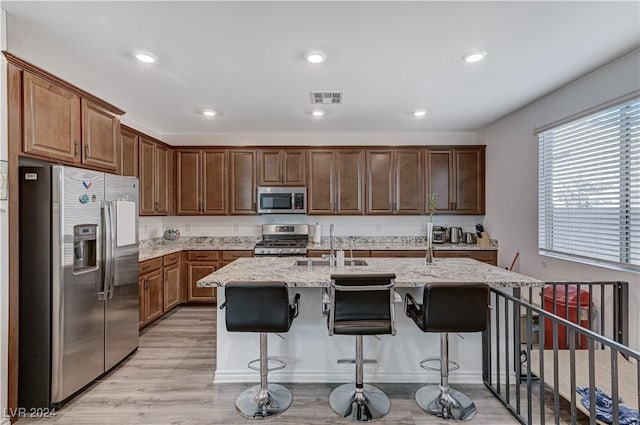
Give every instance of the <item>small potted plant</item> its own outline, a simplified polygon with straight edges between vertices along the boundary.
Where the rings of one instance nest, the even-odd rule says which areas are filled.
[[[429,220],[427,223],[427,232],[426,236],[427,246],[425,260],[425,264],[431,264],[433,261],[432,236],[433,232],[433,216],[436,211],[436,205],[438,194],[433,192],[428,195],[427,200],[428,202]]]

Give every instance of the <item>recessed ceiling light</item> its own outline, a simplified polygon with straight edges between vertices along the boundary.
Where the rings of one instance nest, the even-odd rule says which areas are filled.
[[[136,52],[135,54],[135,58],[140,62],[147,64],[152,64],[156,62],[157,62],[157,57],[154,55],[148,52]]]
[[[476,63],[483,60],[487,55],[487,51],[474,51],[468,53],[464,55],[462,59],[467,63]]]
[[[208,109],[206,109],[202,111],[202,114],[206,117],[215,117],[218,113],[214,110]]]
[[[311,115],[316,118],[320,118],[325,116],[326,112],[323,110],[316,109],[311,112]]]
[[[413,116],[417,118],[420,118],[426,116],[427,112],[426,110],[422,109],[418,109],[413,112]]]
[[[323,62],[326,60],[326,56],[324,53],[317,51],[313,51],[305,54],[305,59],[310,63],[314,64],[318,64]]]

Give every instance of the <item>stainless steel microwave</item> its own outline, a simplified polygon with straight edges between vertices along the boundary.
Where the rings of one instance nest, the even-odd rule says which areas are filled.
[[[258,187],[258,214],[306,214],[306,187]]]

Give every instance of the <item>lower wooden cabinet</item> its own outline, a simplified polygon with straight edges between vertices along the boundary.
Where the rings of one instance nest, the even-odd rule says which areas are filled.
[[[218,262],[214,263],[188,263],[188,295],[187,302],[205,302],[216,303],[216,288],[201,288],[197,287],[197,281],[218,269]]]
[[[353,258],[365,258],[370,257],[370,250],[353,250],[352,252],[348,249],[345,250],[345,259],[349,259],[352,253]],[[329,255],[330,251],[328,250],[308,250],[307,253],[307,257],[314,258],[322,257],[324,255]]]
[[[471,258],[480,261],[484,262],[491,265],[497,266],[497,250],[434,250],[434,258]]]
[[[162,268],[160,267],[150,270],[148,269],[156,264],[162,265],[162,258],[160,261],[150,260],[140,264],[141,273],[138,282],[139,316],[138,324],[141,328],[164,314],[164,280],[162,274]],[[143,270],[147,273],[142,273]]]
[[[220,251],[189,251],[186,256],[187,290],[187,302],[193,302],[216,303],[216,288],[201,288],[197,287],[197,281],[202,278],[213,272],[219,268]]]
[[[234,250],[232,251],[222,251],[221,262],[220,267],[224,267],[239,258],[248,257],[253,257],[253,251],[249,250]]]
[[[164,312],[167,312],[176,306],[181,302],[181,290],[180,267],[179,258],[180,254],[177,253],[170,256],[165,256],[165,265],[169,260],[169,264],[164,266],[164,292],[163,296],[164,302]],[[172,259],[167,260],[167,257],[175,256],[176,260],[175,263],[171,263]]]
[[[385,250],[370,250],[370,256],[373,257],[400,258],[424,258],[426,254],[426,251],[420,250]]]
[[[439,258],[471,258],[492,265],[497,266],[497,250],[434,250],[434,257]],[[365,258],[369,257],[386,258],[425,258],[426,250],[353,250],[353,258]],[[329,254],[329,250],[309,250],[306,257],[321,257]],[[345,256],[347,260],[350,255],[349,250],[345,250]]]

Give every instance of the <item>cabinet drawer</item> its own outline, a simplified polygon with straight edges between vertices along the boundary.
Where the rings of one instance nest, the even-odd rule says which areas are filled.
[[[497,265],[497,251],[493,250],[443,250],[439,251],[434,249],[434,257],[439,258],[470,258],[490,264]]]
[[[370,256],[373,257],[401,258],[423,258],[427,252],[423,250],[407,250],[403,251],[399,250],[379,250],[381,251],[372,250],[370,252]]]
[[[219,256],[220,252],[218,251],[189,251],[188,256],[188,261],[216,262],[219,260]]]
[[[162,257],[149,260],[139,263],[139,274],[142,275],[146,274],[153,271],[161,268],[163,264],[163,258]]]
[[[164,266],[167,266],[172,265],[178,262],[180,257],[180,252],[177,252],[172,254],[166,255],[164,257]]]
[[[238,250],[234,251],[223,251],[222,254],[222,261],[227,262],[231,262],[239,258],[246,257],[252,257],[253,255],[253,251],[247,250]]]

